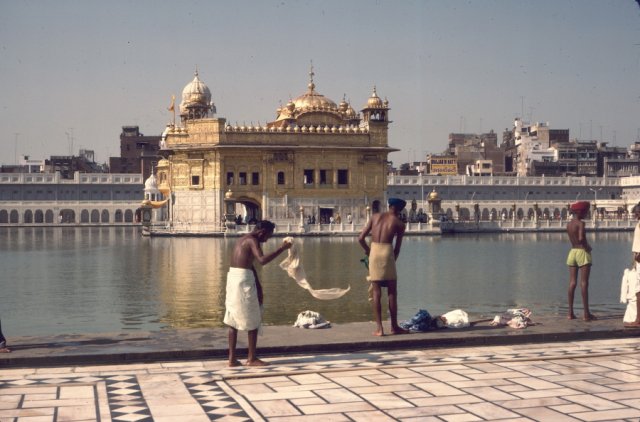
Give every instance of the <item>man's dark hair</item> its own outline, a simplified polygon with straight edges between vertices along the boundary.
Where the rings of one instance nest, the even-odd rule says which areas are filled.
[[[271,233],[273,233],[275,229],[275,224],[272,222],[268,220],[261,220],[256,223],[254,230],[265,230]]]

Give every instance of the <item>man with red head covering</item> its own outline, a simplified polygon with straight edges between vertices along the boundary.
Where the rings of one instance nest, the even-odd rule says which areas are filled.
[[[567,259],[567,264],[569,267],[570,276],[568,294],[568,319],[575,319],[573,304],[574,304],[574,295],[577,284],[578,274],[580,273],[580,282],[584,313],[583,320],[589,321],[596,318],[589,312],[588,293],[588,288],[591,265],[592,265],[591,248],[586,238],[585,224],[583,220],[586,216],[590,208],[590,203],[586,201],[575,202],[569,207],[574,216],[572,220],[567,224],[567,232],[572,248],[569,253]]]

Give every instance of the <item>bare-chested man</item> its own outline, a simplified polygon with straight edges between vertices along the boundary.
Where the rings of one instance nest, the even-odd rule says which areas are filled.
[[[240,364],[236,357],[237,330],[248,330],[248,356],[246,366],[262,366],[267,364],[256,357],[257,337],[262,318],[263,291],[256,271],[254,267],[254,260],[263,265],[270,262],[287,249],[291,247],[291,243],[285,242],[275,251],[265,256],[260,245],[265,242],[272,236],[275,226],[272,222],[265,220],[256,223],[254,230],[250,233],[243,236],[236,242],[231,260],[230,267],[227,277],[224,323],[229,326],[229,366],[239,366]]]
[[[590,271],[592,263],[591,251],[592,249],[586,238],[585,225],[583,219],[589,210],[590,203],[586,201],[580,201],[571,205],[570,209],[574,215],[572,219],[567,225],[567,232],[572,248],[569,253],[567,259],[567,264],[569,267],[570,276],[568,294],[568,319],[575,319],[574,308],[574,295],[577,284],[578,276],[580,272],[580,282],[583,305],[583,320],[590,321],[597,318],[589,312],[588,294],[588,290]]]
[[[371,283],[373,299],[373,310],[377,328],[373,335],[378,336],[384,336],[381,312],[381,287],[387,287],[388,303],[392,334],[404,334],[409,332],[399,327],[397,319],[397,284],[396,261],[400,252],[405,226],[398,216],[407,204],[404,200],[396,198],[389,198],[389,211],[382,213],[374,213],[359,235],[359,241],[369,259],[369,279]],[[371,247],[367,243],[366,238],[371,232]]]

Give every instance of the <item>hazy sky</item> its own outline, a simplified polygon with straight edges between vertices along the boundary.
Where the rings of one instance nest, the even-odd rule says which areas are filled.
[[[306,92],[311,59],[314,65],[316,90],[337,103],[345,96],[359,112],[376,84],[378,94],[390,101],[390,145],[403,151],[390,155],[395,164],[424,157],[424,153],[444,151],[450,132],[499,132],[512,127],[514,117],[523,116],[525,120],[547,122],[555,129],[570,129],[571,138],[604,140],[625,147],[640,136],[640,8],[634,0],[383,1],[365,0],[309,1],[139,1],[0,0],[0,116],[1,164],[14,164],[16,155],[26,154],[38,159],[78,152],[80,148],[95,150],[97,163],[119,154],[119,135],[123,125],[138,125],[144,135],[159,135],[171,118],[167,108],[174,93],[178,102],[197,65],[201,80],[208,85],[220,116],[233,123],[260,124],[276,119],[276,107]]]

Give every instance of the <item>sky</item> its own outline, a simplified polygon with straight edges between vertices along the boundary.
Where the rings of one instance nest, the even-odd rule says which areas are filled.
[[[503,130],[512,128],[516,116],[531,122],[547,122],[552,129],[569,129],[571,138],[599,140],[621,147],[640,140],[640,7],[635,0],[478,0],[461,1],[365,0],[281,1],[263,0],[204,1],[122,0],[0,0],[0,164],[15,164],[23,154],[38,159],[78,153],[79,148],[93,150],[98,164],[118,155],[121,126],[137,125],[144,135],[160,135],[172,116],[167,109],[174,94],[178,104],[183,89],[192,79],[197,67],[200,79],[209,87],[219,116],[234,124],[264,124],[275,119],[277,107],[306,92],[312,62],[316,91],[338,103],[345,97],[357,111],[362,109],[375,86],[380,97],[389,99],[390,109],[389,145],[402,150],[389,155],[394,164],[420,160],[430,153],[440,153],[446,148],[449,132],[482,133],[494,129],[501,141]]]

